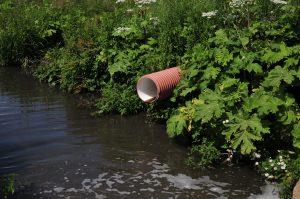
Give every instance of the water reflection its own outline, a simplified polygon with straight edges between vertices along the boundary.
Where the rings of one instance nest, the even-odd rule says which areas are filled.
[[[250,196],[255,198],[254,194],[262,194],[260,189],[264,184],[248,167],[224,167],[210,170],[192,171],[183,164],[187,150],[167,137],[164,125],[146,124],[144,115],[125,117],[115,115],[98,118],[92,118],[87,110],[76,109],[76,101],[73,96],[59,91],[42,84],[14,68],[0,68],[0,173],[15,172],[20,185],[15,198],[152,198],[246,198]]]

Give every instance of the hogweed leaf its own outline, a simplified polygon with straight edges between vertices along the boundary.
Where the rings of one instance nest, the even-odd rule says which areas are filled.
[[[239,81],[238,79],[232,78],[226,78],[221,84],[220,86],[220,90],[223,90],[237,84]]]
[[[224,47],[222,48],[216,48],[215,50],[215,54],[216,62],[221,65],[224,66],[226,66],[229,62],[233,60],[233,54],[228,52],[230,51],[226,48]]]
[[[270,113],[275,113],[279,110],[279,106],[284,105],[284,101],[282,99],[275,97],[260,89],[253,93],[250,97],[246,98],[244,103],[243,105],[243,109],[248,112],[250,112],[254,109],[257,109],[257,112],[259,116],[267,115]]]
[[[293,128],[292,134],[294,138],[293,142],[293,146],[299,149],[300,149],[300,123],[298,123],[294,125],[294,130]]]
[[[249,72],[253,72],[252,71],[257,74],[262,73],[263,73],[262,66],[257,63],[251,63],[246,66],[246,70]]]
[[[227,141],[231,142],[233,149],[236,149],[240,147],[240,150],[242,154],[250,154],[252,150],[253,152],[256,148],[253,143],[253,141],[257,141],[262,139],[262,135],[268,133],[269,133],[269,129],[264,127],[263,126],[260,120],[256,114],[251,115],[253,116],[248,116],[248,115],[244,113],[240,113],[240,114],[233,115],[229,114],[230,119],[230,123],[225,126],[229,127],[224,131],[222,132],[226,137]]]
[[[217,78],[220,72],[220,68],[216,67],[209,66],[209,67],[202,72],[204,72],[202,78],[201,76],[201,80],[210,80],[214,79],[213,80]]]
[[[261,84],[265,87],[275,87],[279,88],[281,81],[283,81],[287,83],[287,84],[291,84],[293,82],[294,78],[293,73],[292,73],[288,70],[286,68],[282,68],[282,67],[277,65],[274,69],[269,72],[268,77],[266,77],[264,82]]]
[[[167,124],[167,132],[170,137],[174,137],[183,133],[187,126],[186,119],[184,115],[180,113],[176,113],[178,114],[173,115],[168,119]]]
[[[194,104],[196,105],[195,107],[194,120],[197,121],[201,120],[202,123],[206,123],[210,121],[211,119],[216,118],[214,119],[221,117],[222,115],[225,111],[225,105],[223,101],[223,98],[218,90],[213,91],[209,89],[206,89],[200,96],[199,98],[200,102],[202,101],[206,102],[201,104],[202,103]]]
[[[288,125],[294,123],[296,121],[297,117],[294,111],[290,110],[286,110],[288,111],[285,111],[281,118],[280,117],[280,121],[285,125]]]

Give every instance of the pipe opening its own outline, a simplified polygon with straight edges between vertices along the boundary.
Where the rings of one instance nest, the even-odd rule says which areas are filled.
[[[138,81],[137,90],[138,96],[141,97],[139,98],[145,102],[151,102],[155,100],[156,97],[157,99],[157,88],[155,83],[151,79],[147,78],[141,78],[139,82]]]

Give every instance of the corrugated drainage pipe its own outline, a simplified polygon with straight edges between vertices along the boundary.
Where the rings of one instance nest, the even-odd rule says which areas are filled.
[[[299,180],[293,190],[293,199],[300,199],[300,180]]]
[[[137,92],[139,97],[142,101],[151,103],[158,100],[162,100],[168,97],[171,93],[174,88],[179,82],[181,77],[180,76],[181,71],[179,67],[174,67],[168,69],[149,74],[142,76],[139,80],[137,84]]]

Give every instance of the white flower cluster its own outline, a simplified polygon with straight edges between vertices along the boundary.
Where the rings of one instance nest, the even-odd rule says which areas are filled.
[[[278,167],[279,165],[281,169],[284,170],[285,170],[287,165],[286,164],[283,160],[283,157],[281,156],[279,156],[279,162],[277,163]]]
[[[125,32],[127,32],[131,30],[131,28],[127,27],[118,27],[117,29],[116,27],[114,31],[119,34]]]
[[[244,6],[244,5],[252,3],[253,0],[232,0],[229,2],[229,6],[232,8],[239,8]]]
[[[135,0],[135,4],[139,6],[139,7],[143,7],[141,6],[149,4],[151,3],[155,3],[157,1],[155,0]]]
[[[276,178],[272,175],[268,173],[265,173],[265,177],[267,177],[269,179],[273,179]]]
[[[228,118],[227,120],[222,121],[223,124],[229,123],[229,122]]]
[[[261,156],[261,154],[254,152],[253,155],[255,158],[260,158]]]
[[[212,18],[210,17],[215,16],[218,11],[216,9],[215,11],[205,12],[202,13],[202,17]]]
[[[152,21],[153,25],[156,25],[154,26],[158,25],[159,21],[159,18],[157,17],[150,17],[150,21]]]
[[[281,0],[269,0],[272,2],[276,4],[282,4],[284,5],[289,4],[285,1]]]
[[[119,3],[123,3],[127,0],[117,0],[116,2],[117,4]]]

